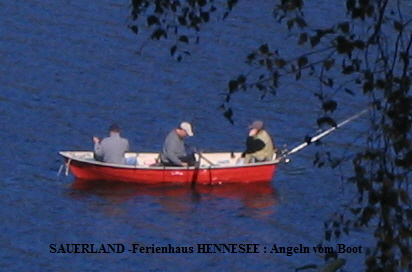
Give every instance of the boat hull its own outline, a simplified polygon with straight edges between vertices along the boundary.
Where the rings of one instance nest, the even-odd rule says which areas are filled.
[[[182,167],[147,166],[147,167],[113,165],[97,162],[92,162],[76,158],[60,153],[64,158],[67,166],[75,177],[84,180],[96,180],[117,181],[148,184],[165,183],[187,183],[210,184],[235,183],[267,182],[272,180],[277,166],[275,162],[260,163],[226,167],[222,166]]]

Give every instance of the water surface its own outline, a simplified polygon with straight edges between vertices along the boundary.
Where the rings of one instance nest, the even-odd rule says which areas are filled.
[[[313,253],[288,256],[284,254],[51,254],[49,244],[92,243],[96,244],[119,243],[126,245],[137,244],[148,246],[194,246],[201,243],[256,243],[269,248],[275,243],[281,246],[316,246],[323,237],[323,221],[348,201],[349,190],[342,185],[339,172],[313,167],[312,160],[317,148],[310,147],[293,156],[291,163],[280,166],[273,181],[268,184],[186,188],[179,186],[146,187],[133,185],[84,183],[69,176],[56,176],[62,162],[57,153],[61,150],[90,150],[92,146],[91,136],[104,136],[109,125],[116,121],[123,129],[123,135],[129,138],[133,151],[159,151],[166,134],[182,120],[189,120],[195,123],[196,136],[188,142],[206,151],[241,150],[247,131],[247,126],[255,117],[264,120],[278,145],[291,147],[300,143],[305,135],[316,132],[315,120],[318,115],[316,99],[303,83],[284,85],[276,96],[260,102],[257,94],[247,93],[236,96],[233,102],[236,124],[230,125],[218,109],[229,78],[245,71],[244,56],[269,38],[275,37],[273,44],[287,50],[280,27],[270,20],[271,1],[262,1],[263,9],[258,9],[252,1],[242,1],[227,21],[210,24],[201,34],[201,45],[191,47],[192,56],[179,63],[169,57],[167,42],[149,43],[139,56],[135,54],[144,39],[136,36],[126,28],[129,2],[99,1],[16,1],[0,2],[0,60],[1,66],[0,119],[2,144],[0,204],[2,208],[2,221],[0,235],[0,264],[3,271],[212,271],[290,271],[309,263],[323,264],[322,255]],[[358,121],[325,139],[324,143],[342,153],[365,123]],[[351,245],[364,245],[364,233],[357,233],[341,240]],[[348,113],[363,108],[362,103],[355,103],[351,109],[338,111],[337,116],[344,119]],[[360,256],[352,254],[347,256],[352,267],[358,267]],[[320,6],[327,9],[331,7],[318,0]]]

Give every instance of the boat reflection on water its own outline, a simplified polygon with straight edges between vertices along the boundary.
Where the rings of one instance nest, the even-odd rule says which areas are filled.
[[[273,208],[277,201],[277,193],[270,182],[261,182],[238,184],[207,185],[167,184],[157,184],[152,185],[127,183],[123,182],[112,182],[97,180],[88,180],[76,179],[72,184],[72,193],[85,195],[96,195],[113,203],[119,203],[136,199],[136,197],[151,197],[156,202],[163,206],[167,210],[171,212],[179,212],[193,208],[193,204],[200,204],[221,199],[222,201],[227,200],[241,203],[241,205],[248,214],[250,212],[264,214],[273,213]]]

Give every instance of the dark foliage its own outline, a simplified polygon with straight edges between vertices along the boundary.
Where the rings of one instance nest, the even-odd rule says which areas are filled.
[[[412,212],[409,182],[412,170],[412,98],[410,93],[411,81],[412,9],[408,1],[394,0],[346,0],[342,12],[347,18],[343,21],[320,29],[312,28],[304,16],[305,0],[278,0],[273,12],[274,20],[284,25],[295,39],[297,55],[285,57],[268,41],[246,56],[246,62],[257,75],[244,72],[228,81],[226,94],[221,108],[226,118],[233,123],[234,113],[229,105],[233,97],[241,90],[257,91],[261,96],[276,93],[281,86],[284,78],[291,77],[297,81],[315,78],[321,87],[312,93],[319,99],[322,115],[316,120],[319,126],[337,126],[332,116],[340,104],[332,96],[337,92],[343,92],[351,96],[363,95],[370,100],[370,128],[365,136],[364,150],[352,156],[353,174],[347,181],[357,189],[356,201],[325,224],[325,240],[331,240],[350,233],[351,229],[366,226],[374,227],[375,246],[369,250],[365,260],[365,271],[412,271]],[[170,54],[180,60],[185,52],[180,49],[182,44],[199,42],[198,34],[202,26],[210,21],[217,12],[225,19],[237,4],[236,0],[219,1],[207,0],[133,0],[131,16],[133,22],[129,27],[135,34],[140,33],[143,24],[152,30],[151,39],[176,39],[170,50]],[[319,167],[326,165],[336,167],[342,160],[327,153],[316,155],[314,163]],[[318,267],[311,264],[298,269],[300,270]],[[337,269],[342,266],[343,262],[336,262],[333,267]],[[145,19],[139,24],[140,17]]]
[[[140,29],[144,28],[150,32],[148,39],[153,40],[168,39],[172,40],[172,44],[170,48],[171,55],[179,61],[185,56],[191,55],[182,48],[182,44],[198,43],[200,38],[199,33],[203,25],[209,23],[213,15],[217,13],[223,18],[226,18],[236,5],[238,1],[234,0],[217,1],[211,0],[131,0],[131,21],[129,28],[137,35],[140,24]],[[140,52],[145,44],[138,50]]]

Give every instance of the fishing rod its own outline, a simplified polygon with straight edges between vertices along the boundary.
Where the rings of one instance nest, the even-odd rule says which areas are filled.
[[[365,109],[358,113],[352,116],[333,127],[326,130],[313,137],[311,137],[309,141],[306,141],[297,146],[290,150],[282,154],[282,155],[279,159],[285,158],[285,157],[295,153],[299,151],[307,146],[312,143],[315,142],[325,136],[342,126],[359,117],[366,113],[369,109],[369,108]],[[285,163],[286,162],[290,161],[287,159],[285,159]]]

